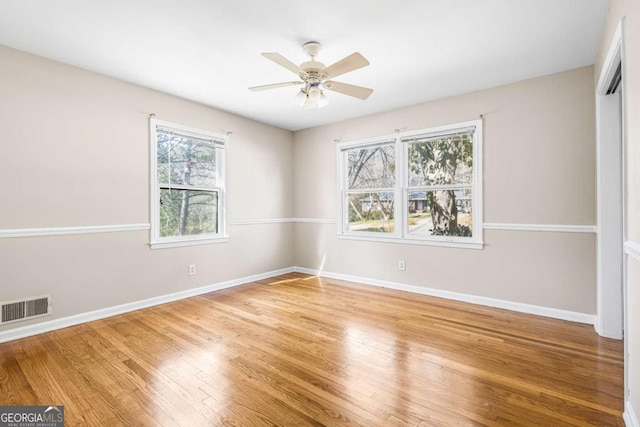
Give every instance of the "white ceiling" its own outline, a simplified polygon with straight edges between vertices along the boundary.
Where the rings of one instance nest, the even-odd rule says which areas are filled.
[[[0,44],[29,52],[195,101],[290,130],[307,128],[592,64],[603,29],[609,0],[283,0],[109,0],[1,0],[0,5]],[[260,52],[278,52],[297,64],[307,60],[300,46],[310,40],[320,41],[324,47],[317,59],[328,65],[356,51],[364,55],[372,65],[335,78],[339,81],[374,88],[373,94],[366,102],[333,92],[327,92],[331,104],[321,110],[305,110],[291,102],[299,87],[289,87],[260,92],[249,92],[248,86],[295,80],[295,75],[261,56]]]

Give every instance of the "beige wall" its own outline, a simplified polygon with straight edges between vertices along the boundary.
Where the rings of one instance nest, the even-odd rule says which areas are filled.
[[[0,46],[0,94],[4,102],[0,106],[0,138],[11,145],[11,156],[0,157],[0,181],[16,184],[1,187],[4,211],[0,218],[0,229],[148,223],[148,113],[155,113],[157,118],[215,131],[233,131],[229,153],[230,219],[306,217],[336,218],[335,139],[348,140],[473,119],[485,115],[484,180],[484,221],[502,223],[595,225],[593,67],[588,67],[331,125],[292,133],[184,100]],[[485,231],[485,250],[475,250],[337,240],[335,224],[304,223],[231,226],[231,243],[150,251],[147,231],[0,240],[0,300],[53,292],[56,318],[295,265],[585,313],[595,313],[595,235],[580,233]],[[197,264],[198,275],[186,276],[187,264]],[[407,272],[397,272],[397,260],[407,260]],[[516,164],[512,158],[526,159]]]
[[[191,102],[4,47],[0,48],[0,138],[3,147],[0,156],[0,198],[2,206],[0,229],[115,225],[149,223],[149,153],[148,114],[153,113],[160,119],[214,131],[233,131],[228,154],[228,175],[231,192],[229,211],[230,220],[292,217],[292,133]],[[44,321],[292,266],[292,224],[262,224],[230,227],[231,243],[157,250],[150,250],[148,231],[49,237],[0,239],[0,301],[52,293],[55,314]],[[197,275],[189,277],[187,273],[188,264],[197,264]],[[23,322],[0,328],[4,330],[27,325]]]
[[[294,213],[295,217],[336,218],[336,167],[335,139],[350,140],[393,133],[394,129],[409,130],[469,120],[484,116],[484,223],[595,225],[595,143],[593,85],[593,67],[585,67],[574,70],[362,118],[296,132],[294,136]],[[367,277],[591,314],[595,314],[595,234],[506,231],[485,231],[485,250],[477,250],[337,240],[335,224],[295,224],[295,265],[338,273]],[[397,271],[397,262],[401,259],[407,260],[407,272]]]
[[[625,63],[624,74],[626,119],[626,131],[627,147],[626,152],[627,212],[628,240],[640,246],[640,3],[636,0],[612,0],[605,32],[596,63],[595,83],[597,81],[617,26],[621,19],[625,18],[624,57]],[[640,418],[640,259],[627,255],[627,305],[628,327],[625,333],[630,354],[629,359],[630,399],[636,416]]]

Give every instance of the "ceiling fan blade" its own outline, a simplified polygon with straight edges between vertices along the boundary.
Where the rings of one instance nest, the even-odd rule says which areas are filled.
[[[277,53],[262,53],[263,56],[271,60],[281,66],[293,72],[297,75],[304,73],[298,66],[281,55]]]
[[[290,82],[286,82],[271,84],[264,85],[252,87],[248,89],[254,91],[259,91],[273,89],[277,88],[290,86],[299,85],[303,83],[302,81],[292,81]]]
[[[333,78],[343,74],[369,65],[369,63],[360,53],[356,52],[329,66],[322,71],[327,74],[327,78]]]
[[[331,81],[326,81],[322,84],[326,89],[344,94],[350,96],[365,100],[373,93],[373,89],[339,82]]]

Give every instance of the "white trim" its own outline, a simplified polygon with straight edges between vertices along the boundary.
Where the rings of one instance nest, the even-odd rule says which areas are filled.
[[[229,224],[231,226],[252,225],[261,224],[284,223],[294,222],[295,218],[266,218],[262,219],[247,219],[230,221]]]
[[[594,325],[596,319],[596,315],[533,305],[485,297],[454,292],[419,286],[375,279],[317,270],[300,267],[295,267],[295,271],[301,273],[353,282],[414,293],[470,303],[524,313],[588,324]]]
[[[600,74],[596,88],[596,95],[605,95],[611,80],[621,59],[623,50],[622,47],[622,33],[622,19],[618,24],[615,32],[611,40],[607,54],[603,63],[603,67]]]
[[[639,243],[632,241],[626,241],[624,244],[624,249],[626,254],[634,258],[639,261],[640,261],[640,243]]]
[[[623,419],[625,423],[626,427],[640,427],[639,419],[634,410],[630,401],[627,399],[624,406]]]
[[[406,237],[404,238],[393,236],[384,237],[382,236],[375,236],[371,234],[364,235],[350,234],[337,234],[337,239],[342,240],[369,241],[388,243],[401,244],[418,245],[431,246],[448,247],[470,249],[483,249],[485,243],[479,242],[468,242],[453,240],[448,241],[444,240],[430,240]]]
[[[165,249],[169,248],[182,247],[203,245],[223,243],[228,243],[231,239],[227,237],[222,237],[220,238],[214,238],[187,239],[179,241],[169,241],[153,242],[148,245],[153,249]]]
[[[103,225],[95,226],[62,227],[42,228],[10,229],[0,230],[0,239],[6,238],[27,237],[57,236],[66,235],[85,234],[104,233],[133,231],[142,231],[150,229],[150,223],[142,223],[138,224]]]
[[[523,231],[557,232],[580,233],[596,233],[598,228],[594,225],[565,225],[543,224],[528,224],[506,223],[483,223],[482,228],[486,230]],[[266,219],[255,219],[237,220],[229,222],[231,226],[278,223],[308,223],[331,224],[337,224],[338,220],[334,218],[268,218]],[[359,239],[359,235],[353,235],[353,239]],[[349,239],[350,234],[344,237]],[[376,239],[364,239],[362,240],[377,240]],[[407,242],[411,244],[415,242]],[[423,244],[419,241],[418,244]]]
[[[332,224],[336,224],[338,220],[330,218],[267,218],[263,219],[250,219],[238,220],[230,221],[229,225],[233,226],[250,225],[264,224],[281,223],[309,223]]]
[[[598,228],[594,225],[567,225],[545,224],[530,224],[508,223],[484,223],[481,227],[485,230],[525,231],[550,232],[584,233],[596,233]],[[335,224],[339,221],[336,219],[299,218],[291,218],[291,222],[304,223],[316,223]]]
[[[408,221],[404,220],[405,216],[408,220],[408,190],[407,186],[409,182],[408,178],[409,174],[407,162],[404,160],[409,158],[409,144],[401,140],[403,139],[397,139],[395,156],[396,160],[396,179],[397,181],[394,190],[394,206],[394,237],[401,238],[408,235]],[[342,228],[342,234],[348,234],[348,223],[349,213],[348,206],[345,206],[344,215],[346,226]],[[345,200],[349,192],[345,191],[341,203],[346,205]],[[346,177],[348,183],[348,173],[344,173]],[[345,172],[344,164],[341,168]],[[343,187],[348,190],[348,186]],[[397,159],[403,159],[398,162]]]
[[[103,225],[91,226],[67,227],[12,229],[0,229],[0,239],[7,238],[30,237],[52,236],[117,232],[138,231],[150,230],[150,223],[142,223],[138,224]],[[596,233],[596,226],[578,225],[552,225],[530,224],[490,223],[485,223],[482,227],[486,230],[529,231],[558,232],[585,233]],[[303,223],[336,224],[338,219],[330,218],[263,218],[259,219],[247,219],[231,221],[227,224],[234,226],[281,223]],[[407,244],[415,244],[408,240]],[[224,238],[216,241],[228,240]],[[186,242],[191,245],[195,242]]]
[[[484,184],[483,173],[484,163],[483,158],[484,146],[484,120],[481,115],[481,119],[474,121],[476,128],[473,137],[473,167],[472,208],[472,224],[475,236],[474,239],[477,243],[484,243],[484,209],[483,205],[484,201]]]
[[[34,324],[12,329],[0,332],[0,343],[14,340],[47,332],[105,318],[137,310],[183,299],[195,296],[241,285],[277,276],[294,272],[294,268],[290,267],[263,273],[244,277],[201,287],[164,295],[106,308]]]
[[[597,227],[594,225],[566,225],[544,224],[528,224],[506,223],[483,223],[483,229],[488,230],[528,231],[549,232],[583,233],[597,233]]]
[[[598,320],[594,328],[599,335],[610,338],[621,339],[627,326],[627,307],[626,258],[623,254],[622,246],[626,238],[626,192],[627,184],[625,151],[626,153],[626,102],[625,89],[626,71],[624,54],[625,48],[624,41],[625,23],[623,17],[619,22],[612,38],[595,88],[596,138],[596,176],[598,233],[596,245],[597,299]],[[619,64],[622,68],[622,77],[618,92],[612,96],[605,95]],[[628,398],[628,365],[627,354],[628,340],[625,340],[625,399]]]
[[[337,224],[337,219],[327,218],[329,219],[319,218],[292,218],[292,221],[296,223],[311,223],[332,224]]]

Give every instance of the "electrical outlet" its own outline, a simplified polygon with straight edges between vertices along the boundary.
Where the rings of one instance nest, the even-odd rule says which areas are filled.
[[[188,266],[188,273],[191,277],[192,276],[196,274],[196,265],[194,264],[192,264]]]
[[[406,269],[406,265],[405,261],[401,260],[398,264],[398,269],[401,271],[405,271]]]

